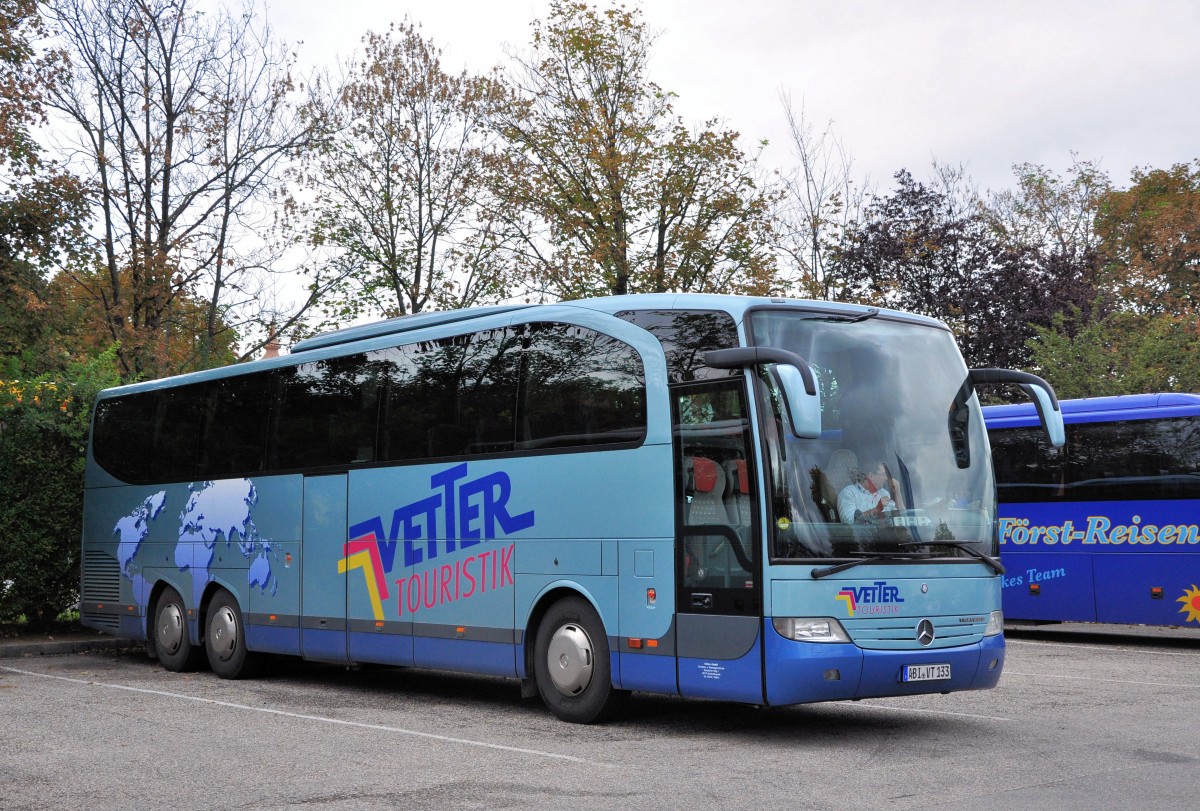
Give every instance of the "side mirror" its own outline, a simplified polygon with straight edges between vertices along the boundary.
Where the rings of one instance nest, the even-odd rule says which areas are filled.
[[[1048,440],[1053,447],[1062,447],[1065,443],[1065,428],[1062,414],[1056,395],[1051,385],[1038,376],[1014,370],[994,369],[971,369],[968,376],[973,385],[1013,383],[1019,385],[1022,389],[1033,401]]]
[[[802,372],[795,365],[780,363],[770,367],[780,384],[785,400],[792,432],[798,438],[818,439],[822,432],[820,396],[818,392],[809,393],[805,386]]]
[[[771,364],[770,368],[782,390],[792,433],[798,438],[819,438],[821,434],[821,413],[820,396],[811,368],[802,357],[790,351],[768,347],[743,347],[705,352],[704,363],[713,368],[736,368]]]
[[[1021,386],[1025,393],[1033,399],[1039,418],[1047,435],[1048,440],[1054,448],[1061,448],[1065,443],[1065,427],[1063,417],[1053,390],[1049,385],[1043,383],[1042,385],[1032,384]]]

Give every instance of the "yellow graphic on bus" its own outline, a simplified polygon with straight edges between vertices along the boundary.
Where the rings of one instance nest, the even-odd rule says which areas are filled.
[[[344,574],[350,569],[360,568],[364,570],[364,575],[373,610],[374,618],[381,621],[385,618],[379,588],[376,581],[376,574],[371,554],[368,550],[362,549],[338,561],[338,572]]]
[[[1176,601],[1184,604],[1179,613],[1186,613],[1185,622],[1200,622],[1200,588],[1193,584],[1190,589],[1185,590],[1184,596],[1177,599]]]

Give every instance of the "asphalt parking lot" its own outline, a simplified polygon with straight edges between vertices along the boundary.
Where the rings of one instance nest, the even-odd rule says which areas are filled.
[[[1194,640],[1074,635],[1036,636],[1010,634],[1007,666],[999,688],[982,692],[771,709],[636,695],[620,721],[583,728],[558,722],[536,701],[522,701],[515,681],[383,668],[353,670],[293,661],[258,681],[224,682],[207,672],[172,675],[134,648],[0,659],[0,808],[278,809],[438,808],[683,808],[892,809],[1107,809],[1191,806],[1200,792],[1200,645]]]

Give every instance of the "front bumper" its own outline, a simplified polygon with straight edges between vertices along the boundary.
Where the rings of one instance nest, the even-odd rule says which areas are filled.
[[[983,638],[977,643],[936,649],[886,650],[863,649],[852,643],[818,643],[793,641],[778,635],[768,618],[764,624],[767,704],[781,705],[887,696],[927,694],[992,688],[999,682],[1005,656],[1005,642],[1002,634]],[[901,676],[905,665],[949,663],[951,667],[951,679],[931,681],[903,682]]]

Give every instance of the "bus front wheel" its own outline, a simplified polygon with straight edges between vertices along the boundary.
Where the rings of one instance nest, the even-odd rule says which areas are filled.
[[[200,663],[201,653],[198,647],[192,645],[188,632],[186,610],[181,596],[174,588],[168,587],[158,596],[154,614],[154,644],[159,661],[165,669],[175,672],[183,672],[194,670]]]
[[[609,717],[629,694],[612,688],[610,654],[602,622],[590,604],[580,597],[567,597],[553,604],[539,625],[535,641],[534,667],[537,686],[543,702],[560,719],[575,723],[591,723]]]
[[[236,601],[229,592],[223,590],[216,593],[210,603],[205,624],[205,647],[211,669],[221,678],[230,679],[249,678],[258,672],[259,657],[246,649],[245,627],[242,615]]]

